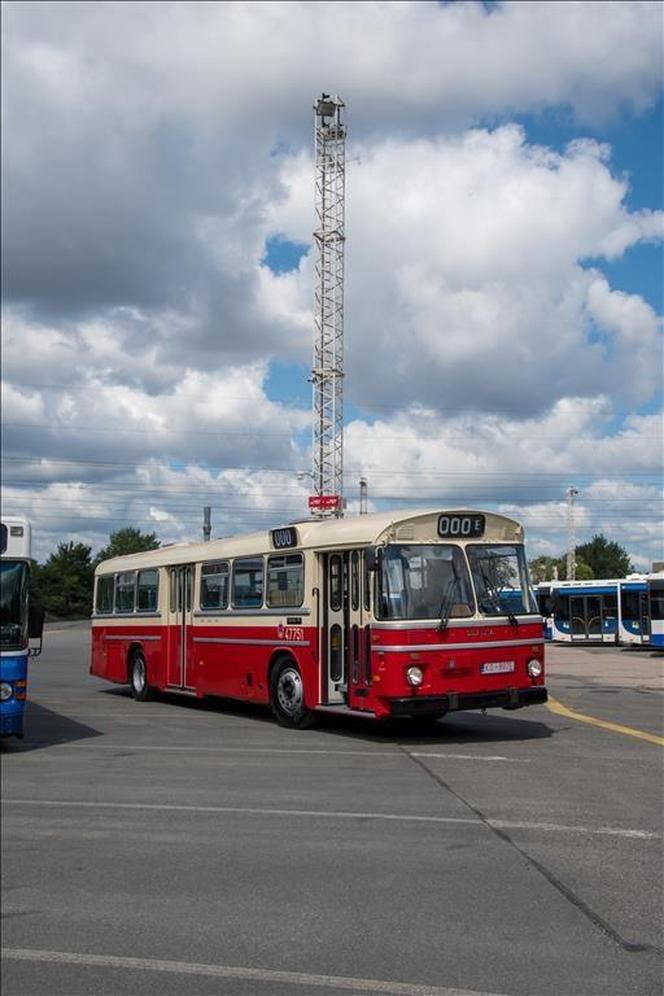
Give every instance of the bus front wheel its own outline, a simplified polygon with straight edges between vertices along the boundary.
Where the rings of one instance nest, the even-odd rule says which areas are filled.
[[[284,658],[276,663],[271,673],[270,686],[270,699],[272,711],[280,725],[291,728],[302,729],[309,727],[314,723],[315,719],[314,713],[306,707],[304,699],[304,686],[298,666],[292,659]]]
[[[133,655],[130,668],[130,680],[131,694],[136,701],[145,701],[149,699],[151,695],[151,690],[147,678],[147,669],[144,654],[140,651],[136,651]]]

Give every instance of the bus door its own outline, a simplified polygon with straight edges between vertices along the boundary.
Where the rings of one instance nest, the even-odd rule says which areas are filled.
[[[571,596],[570,601],[571,628],[572,640],[596,640],[601,641],[603,637],[603,622],[602,601],[601,596],[589,595]]]
[[[193,579],[194,569],[191,565],[170,568],[170,604],[169,647],[167,677],[168,687],[193,690],[193,655],[191,645],[193,637],[192,629],[193,589]]]
[[[322,629],[323,667],[322,696],[325,704],[339,704],[347,702],[347,668],[346,635],[348,619],[348,561],[346,552],[325,554],[324,616]]]
[[[352,704],[353,694],[359,686],[366,686],[366,670],[364,662],[365,642],[362,629],[362,555],[360,551],[341,551],[325,555],[325,612],[323,624],[323,697],[327,704]]]
[[[364,701],[368,695],[370,647],[370,629],[366,612],[369,605],[369,593],[364,587],[370,583],[370,577],[365,570],[364,551],[354,550],[348,554],[349,601],[346,642],[348,661],[349,685],[349,705],[353,708],[364,709]]]

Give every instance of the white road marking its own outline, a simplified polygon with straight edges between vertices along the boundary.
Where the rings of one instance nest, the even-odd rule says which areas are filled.
[[[472,760],[494,762],[521,763],[530,763],[529,759],[508,758],[507,756],[495,755],[450,754],[446,753],[423,752],[405,751],[410,756],[420,758],[426,758],[468,760]]]
[[[350,756],[392,758],[403,758],[404,754],[414,757],[459,760],[517,763],[530,763],[530,759],[520,759],[497,755],[466,754],[446,752],[415,752],[397,747],[388,751],[379,751],[315,748],[225,747],[137,744],[110,744],[82,743],[53,745],[60,753],[69,749],[77,751],[84,750],[88,751],[97,750],[132,751],[203,753],[266,754],[318,755],[338,757]]]
[[[592,828],[580,825],[565,825],[543,822],[516,821],[496,819],[486,820],[491,827],[499,829],[516,829],[533,830],[545,832],[557,832],[578,833],[605,836],[615,836],[643,840],[661,840],[661,834],[653,832],[634,829],[603,826]]]
[[[660,840],[662,835],[654,832],[628,828],[602,827],[592,827],[544,822],[514,821],[495,819],[484,820],[468,817],[454,817],[372,812],[329,811],[244,807],[203,806],[151,803],[138,803],[98,801],[18,799],[6,798],[2,801],[5,807],[10,805],[61,808],[178,812],[191,813],[253,815],[264,816],[319,818],[343,820],[375,820],[410,823],[447,824],[459,824],[502,829],[522,829],[546,832],[575,833],[604,836],[605,835],[645,840]]]
[[[3,951],[3,958],[24,961],[54,963],[140,971],[148,971],[254,981],[281,985],[289,983],[297,986],[318,987],[349,991],[377,993],[386,996],[501,996],[495,993],[487,993],[414,983],[312,974],[299,972],[130,957],[5,947]]]

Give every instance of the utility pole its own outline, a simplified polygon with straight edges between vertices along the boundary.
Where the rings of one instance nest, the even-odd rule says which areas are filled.
[[[360,491],[359,512],[360,515],[366,515],[368,511],[368,483],[365,477],[361,477],[359,480]]]
[[[203,534],[204,542],[209,542],[211,535],[211,506],[204,506],[203,511]]]
[[[319,517],[343,514],[343,404],[344,346],[345,147],[346,129],[342,120],[343,102],[339,97],[323,94],[314,102],[315,146],[315,198],[316,228],[313,234],[316,252],[314,286],[314,332],[312,380],[313,423],[312,450],[313,493],[309,500],[310,512]]]
[[[567,542],[566,565],[566,576],[567,580],[575,580],[576,561],[575,556],[575,499],[579,494],[578,489],[572,486],[566,490],[567,504],[567,510],[566,514],[567,524]]]

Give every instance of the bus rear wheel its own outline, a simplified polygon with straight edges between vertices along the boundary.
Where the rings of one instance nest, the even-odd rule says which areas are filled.
[[[304,699],[304,687],[301,674],[297,665],[292,659],[284,658],[275,664],[271,674],[270,685],[270,700],[272,711],[280,725],[290,728],[303,729],[311,726],[315,721],[315,714],[306,707]]]
[[[130,680],[131,694],[136,701],[147,701],[151,696],[151,689],[148,683],[147,676],[147,668],[144,655],[141,650],[136,650],[132,656],[130,668]]]

